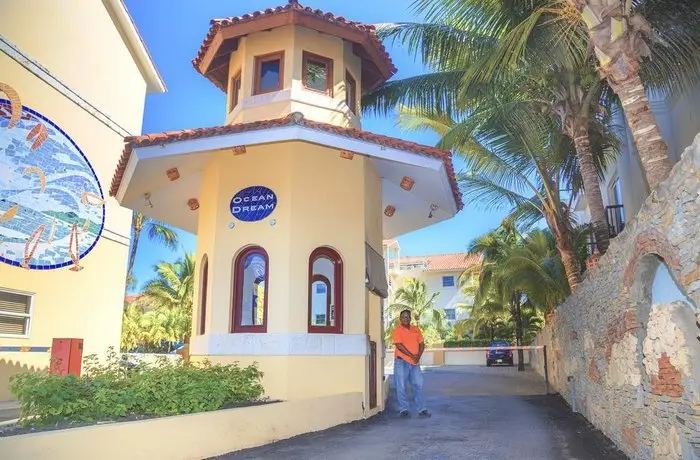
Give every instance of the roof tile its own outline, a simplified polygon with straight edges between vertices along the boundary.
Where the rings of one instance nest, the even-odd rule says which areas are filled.
[[[298,125],[321,131],[374,143],[380,145],[433,157],[443,161],[452,189],[453,194],[458,210],[463,208],[462,198],[455,175],[451,153],[441,149],[353,128],[348,128],[305,119],[301,113],[297,112],[281,118],[213,127],[190,129],[126,137],[124,149],[111,183],[110,196],[116,196],[130,157],[134,148],[168,143],[192,139],[245,132],[292,125]]]
[[[455,254],[443,254],[419,256],[401,257],[400,264],[426,264],[424,271],[437,271],[460,270],[464,270],[469,267],[480,263],[481,259],[480,255],[468,253],[457,253]]]
[[[297,0],[289,0],[287,4],[273,8],[268,8],[263,11],[256,11],[250,14],[210,20],[210,28],[196,56],[192,61],[194,68],[201,73],[199,66],[211,44],[216,34],[220,29],[269,16],[294,10],[319,17],[339,26],[352,28],[367,33],[372,44],[390,68],[392,74],[397,71],[388,52],[385,48],[381,40],[376,33],[376,28],[372,25],[348,20],[341,16],[336,16],[332,13],[320,10],[302,6]]]

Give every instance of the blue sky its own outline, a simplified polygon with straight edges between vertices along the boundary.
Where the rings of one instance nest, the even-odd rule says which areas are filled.
[[[194,70],[191,63],[208,30],[210,19],[239,15],[284,4],[286,0],[251,0],[244,2],[224,0],[124,0],[168,88],[165,94],[147,96],[143,129],[144,133],[219,125],[224,123],[225,95],[206,79]],[[416,255],[464,251],[472,239],[497,226],[506,212],[482,209],[467,204],[462,212],[452,219],[400,237],[402,255]],[[372,2],[371,9],[366,1],[328,0],[307,0],[303,5],[318,8],[355,21],[370,23],[413,21],[417,20],[410,10],[411,0],[384,0]],[[181,256],[182,251],[172,251],[151,243],[142,235],[135,264],[135,275],[138,282],[137,291],[153,274],[153,266],[162,260],[172,261]],[[437,137],[429,133],[406,133],[395,127],[395,117],[363,117],[363,129],[430,145],[436,144]],[[422,73],[421,63],[409,55],[404,48],[386,45],[398,70],[395,80]],[[180,231],[183,250],[193,252],[196,248],[196,236]]]

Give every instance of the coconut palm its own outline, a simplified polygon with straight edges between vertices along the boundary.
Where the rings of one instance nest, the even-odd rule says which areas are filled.
[[[126,307],[123,313],[122,320],[121,342],[120,346],[122,351],[129,351],[135,349],[141,345],[150,341],[147,337],[145,329],[143,325],[143,317],[144,315],[143,308],[136,304],[132,303]]]
[[[145,285],[142,295],[130,305],[124,313],[122,331],[122,346],[126,349],[131,349],[139,345],[148,344],[158,346],[165,342],[169,344],[187,340],[191,333],[191,322],[193,303],[195,263],[194,253],[187,253],[184,257],[173,263],[161,262],[155,268],[156,276]]]
[[[474,304],[470,312],[470,324],[475,330],[482,329],[491,330],[491,336],[499,319],[506,315],[511,319],[517,345],[522,346],[543,324],[545,312],[550,311],[570,293],[561,256],[555,248],[554,238],[548,231],[538,230],[523,236],[518,231],[512,221],[506,220],[496,229],[474,240],[469,249],[482,254],[482,263],[477,267],[470,267],[464,274],[468,276],[478,272],[478,282],[476,286],[465,285],[462,291],[474,297]],[[519,360],[523,364],[522,350],[518,350]],[[580,238],[574,238],[578,241],[586,241]]]
[[[426,283],[415,278],[411,278],[402,286],[397,289],[392,302],[388,307],[389,322],[386,331],[386,338],[389,343],[391,342],[391,332],[398,326],[400,312],[407,309],[411,311],[415,320],[423,330],[424,334],[431,336],[432,341],[436,341],[447,332],[446,319],[444,310],[435,308],[435,300],[440,293],[435,293],[429,294]],[[430,343],[430,341],[426,339],[426,343]]]
[[[644,168],[649,186],[653,189],[666,177],[670,169],[667,150],[648,102],[645,87],[667,94],[683,92],[700,80],[700,7],[696,0],[416,0],[413,5],[418,12],[425,14],[426,24],[405,23],[382,28],[382,35],[405,42],[412,50],[420,51],[426,63],[440,74],[457,69],[463,69],[450,86],[464,93],[494,81],[520,67],[525,59],[531,64],[563,66],[574,69],[587,57],[589,47],[595,50],[601,75],[618,95]],[[425,94],[438,91],[435,84],[429,90],[427,78],[422,85],[414,85],[400,96],[395,94],[384,102],[399,102],[401,98],[426,100]],[[394,93],[403,85],[393,82]],[[433,94],[430,102],[440,99]]]
[[[506,27],[503,31],[487,30],[476,32],[468,27],[470,23],[453,21],[449,23],[384,25],[380,31],[387,39],[402,40],[415,50],[419,49],[432,72],[425,75],[387,83],[364,97],[365,109],[385,112],[399,101],[411,111],[420,113],[435,111],[435,107],[444,108],[451,117],[469,110],[473,104],[474,88],[479,95],[484,91],[496,91],[501,102],[494,108],[506,108],[515,103],[528,105],[531,110],[546,110],[558,119],[558,129],[573,140],[593,225],[596,231],[596,243],[601,254],[606,252],[609,242],[609,229],[599,184],[602,172],[596,165],[591,145],[590,129],[598,128],[596,114],[611,112],[614,98],[609,97],[608,90],[597,75],[592,59],[561,59],[556,63],[540,60],[519,62],[514,82],[510,73],[498,78],[491,77],[488,85],[476,85],[473,80],[486,77],[480,71],[502,47],[503,34],[511,29]],[[528,14],[507,11],[499,13],[508,15],[508,19],[512,24],[524,20]],[[440,76],[449,74],[453,77],[442,83]],[[614,139],[608,131],[606,135],[609,142]],[[510,84],[504,86],[504,80]]]
[[[177,234],[173,228],[160,222],[154,220],[138,212],[133,212],[132,217],[132,237],[128,261],[127,278],[127,286],[132,286],[136,283],[133,274],[133,270],[136,256],[141,234],[145,231],[145,233],[151,241],[164,245],[173,250],[177,249],[179,243],[179,239]]]
[[[581,270],[575,251],[572,214],[561,192],[565,189],[572,190],[571,197],[579,190],[581,181],[575,158],[574,142],[560,134],[553,120],[547,115],[533,111],[527,104],[509,103],[513,97],[501,98],[497,94],[487,93],[473,109],[470,116],[457,123],[445,112],[418,114],[405,112],[398,122],[406,129],[431,129],[442,135],[438,146],[451,149],[465,160],[467,171],[458,176],[463,193],[476,204],[481,204],[490,209],[510,208],[514,220],[531,224],[544,218],[554,236],[565,267],[569,284],[572,290],[581,282]],[[594,151],[597,171],[604,170],[607,152],[603,141]]]
[[[568,0],[570,5],[575,7],[588,30],[589,42],[600,64],[599,71],[620,98],[638,151],[645,171],[648,184],[652,190],[669,175],[671,166],[666,145],[662,137],[645,92],[645,86],[673,90],[674,86],[686,88],[700,80],[700,32],[697,26],[700,21],[700,4],[695,0]]]

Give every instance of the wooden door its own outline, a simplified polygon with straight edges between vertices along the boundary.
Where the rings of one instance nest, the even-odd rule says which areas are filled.
[[[377,343],[373,341],[370,341],[370,348],[369,371],[369,406],[371,410],[377,407]]]

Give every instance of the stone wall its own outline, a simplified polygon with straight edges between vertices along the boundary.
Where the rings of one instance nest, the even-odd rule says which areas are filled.
[[[567,400],[574,410],[581,413],[600,429],[633,459],[697,459],[700,452],[700,315],[700,210],[700,134],[693,145],[687,149],[667,180],[647,198],[639,213],[612,242],[608,251],[588,274],[578,290],[548,317],[547,325],[537,338],[537,345],[547,345],[551,385]],[[665,264],[684,298],[670,303],[655,303],[652,298],[652,283],[661,264]],[[543,353],[533,356],[533,366],[543,375]]]

